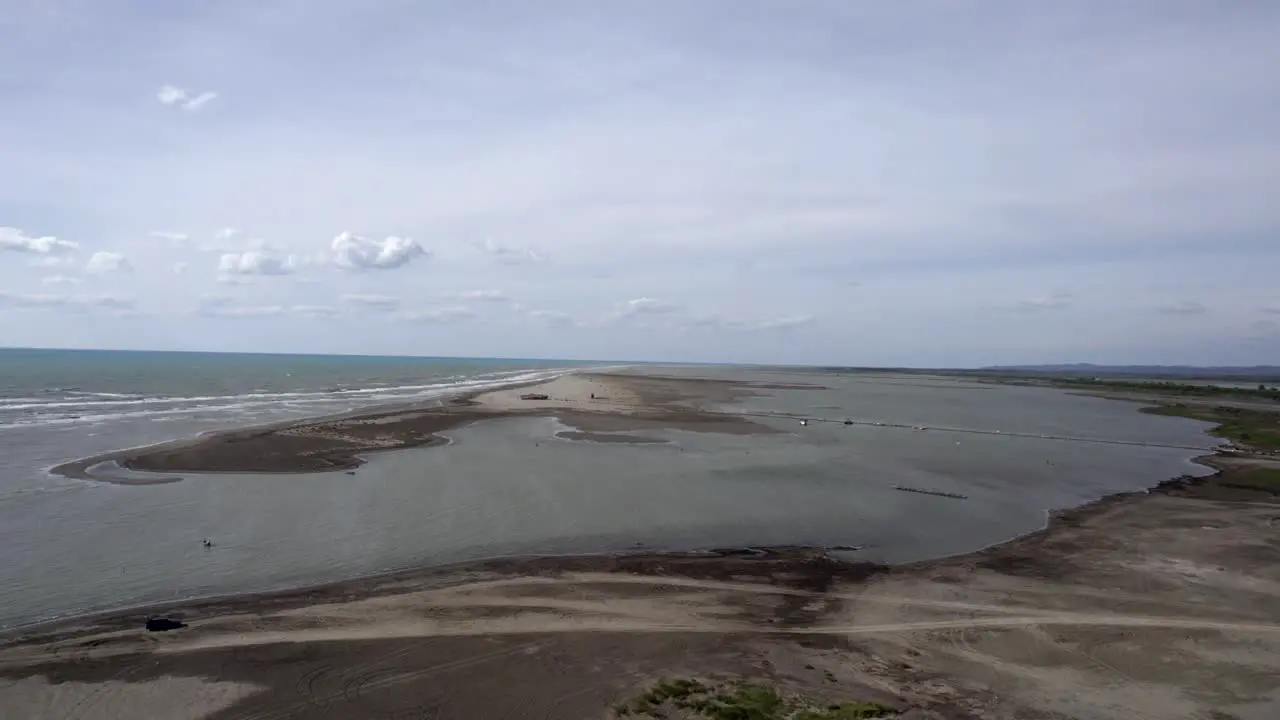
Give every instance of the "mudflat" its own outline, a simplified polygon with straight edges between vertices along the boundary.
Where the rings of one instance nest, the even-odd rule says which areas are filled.
[[[840,560],[820,548],[782,548],[694,553],[507,559],[419,571],[285,593],[207,601],[72,621],[30,630],[0,644],[0,706],[14,718],[559,718],[654,717],[625,703],[660,678],[695,678],[708,682],[748,679],[825,702],[858,701],[903,718],[1274,718],[1280,705],[1280,505],[1272,492],[1233,487],[1232,473],[1256,469],[1259,460],[1219,457],[1216,478],[1174,480],[1151,492],[1115,496],[1055,516],[1046,530],[972,554],[894,568]],[[160,613],[186,625],[170,632],[146,632],[142,621]]]
[[[434,405],[372,409],[333,417],[216,432],[185,440],[113,452],[62,464],[52,471],[70,477],[128,484],[144,484],[169,481],[162,473],[202,472],[299,473],[356,469],[370,453],[445,443],[442,432],[482,420],[553,415],[582,434],[577,438],[617,442],[646,441],[642,435],[601,435],[605,433],[634,433],[648,429],[673,428],[731,433],[765,433],[773,431],[742,416],[714,412],[703,408],[707,402],[725,402],[777,386],[742,381],[596,373],[569,374],[547,382],[462,395]],[[151,478],[121,477],[93,469],[108,462],[130,469],[159,474]]]

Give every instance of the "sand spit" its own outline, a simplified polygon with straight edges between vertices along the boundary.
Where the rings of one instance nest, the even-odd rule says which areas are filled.
[[[348,415],[217,432],[176,442],[109,453],[60,465],[52,471],[68,477],[132,484],[175,481],[174,473],[219,472],[262,473],[301,473],[356,469],[369,453],[447,443],[441,432],[480,421],[513,417],[554,416],[584,435],[570,438],[608,442],[620,440],[598,434],[670,428],[739,434],[772,432],[769,428],[744,417],[707,410],[706,402],[726,402],[776,387],[758,383],[602,373],[569,374],[549,381],[459,396],[430,407],[376,408]],[[125,470],[165,474],[158,480],[125,473],[93,473],[93,467],[114,464]],[[547,396],[546,400],[524,400],[521,396],[533,393]]]

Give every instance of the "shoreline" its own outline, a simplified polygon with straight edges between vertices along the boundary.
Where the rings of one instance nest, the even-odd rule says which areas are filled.
[[[774,432],[742,417],[688,407],[690,399],[705,399],[708,388],[718,391],[720,400],[736,399],[759,389],[792,389],[818,386],[659,376],[642,376],[594,371],[571,371],[550,380],[537,380],[432,399],[432,406],[376,406],[328,415],[211,432],[175,441],[124,449],[60,465],[56,470],[74,467],[83,474],[66,477],[127,485],[145,485],[178,482],[184,478],[162,476],[160,472],[181,472],[192,475],[249,472],[217,469],[157,471],[154,479],[129,479],[94,476],[86,471],[103,462],[118,462],[127,470],[139,469],[129,459],[158,451],[183,450],[213,442],[232,441],[335,422],[366,422],[392,418],[427,416],[447,423],[438,433],[486,420],[526,417],[556,417],[573,429],[562,434],[614,443],[613,437],[626,437],[631,442],[653,442],[641,436],[616,434],[641,428],[676,427],[693,417],[712,424],[746,420],[746,426],[729,427],[728,432]],[[1220,451],[1192,457],[1188,461],[1215,471],[1199,478],[1185,475],[1164,479],[1148,489],[1110,494],[1070,508],[1046,508],[1043,526],[978,549],[903,563],[883,563],[832,558],[828,553],[850,550],[844,546],[775,545],[659,551],[637,550],[563,555],[529,555],[497,556],[441,564],[406,567],[329,582],[262,591],[198,597],[76,614],[0,629],[0,642],[17,633],[62,625],[185,609],[311,600],[317,595],[381,592],[381,584],[443,580],[456,574],[523,571],[539,573],[575,571],[616,572],[657,562],[678,560],[690,568],[737,558],[749,568],[752,556],[768,557],[770,565],[818,563],[851,572],[889,573],[936,566],[955,559],[974,559],[1014,547],[1053,532],[1056,524],[1089,517],[1117,503],[1157,494],[1173,494],[1206,485],[1223,474],[1240,454]],[[567,377],[601,382],[627,394],[620,406],[582,410],[582,397],[551,397],[544,401],[519,401],[519,395],[531,389],[554,388]],[[348,450],[352,465],[315,469],[258,470],[253,472],[289,474],[352,470],[367,462],[364,454],[448,444],[448,437],[432,434],[419,443]],[[602,428],[591,425],[592,414],[608,420]],[[1141,402],[1135,398],[1106,398],[1126,402]]]
[[[1008,564],[1013,557],[1021,566],[1036,562],[1024,555],[1064,529],[1073,528],[1120,505],[1137,504],[1152,497],[1183,497],[1231,501],[1235,485],[1218,486],[1244,458],[1235,453],[1218,452],[1195,457],[1189,461],[1215,471],[1203,476],[1182,475],[1164,480],[1147,489],[1109,494],[1070,508],[1047,508],[1044,526],[974,550],[901,563],[886,563],[836,558],[831,553],[859,550],[849,546],[771,545],[665,551],[636,550],[558,555],[507,555],[404,568],[328,582],[267,591],[205,596],[71,615],[0,629],[0,647],[63,629],[90,632],[134,627],[143,617],[176,613],[183,615],[213,615],[304,607],[341,598],[373,598],[395,594],[406,587],[438,589],[497,579],[536,576],[557,576],[569,573],[616,573],[699,578],[752,578],[752,582],[766,582],[802,590],[825,587],[836,581],[860,583],[875,577],[918,573],[974,565],[989,567]],[[1280,513],[1280,489],[1270,493],[1244,491],[1246,502],[1274,502]]]
[[[131,485],[158,484],[181,481],[180,474],[304,474],[355,470],[367,462],[368,454],[447,444],[443,433],[481,421],[533,417],[556,417],[580,435],[575,439],[613,442],[626,441],[628,433],[667,428],[742,434],[774,432],[744,416],[707,410],[692,401],[700,399],[731,401],[759,390],[785,387],[764,383],[594,371],[570,371],[553,378],[475,390],[432,399],[429,404],[374,406],[341,413],[208,432],[192,437],[112,451],[56,465],[48,471],[68,478]],[[113,462],[126,472],[155,473],[156,477],[126,478],[92,473],[95,466]],[[520,398],[531,390],[548,396],[540,401]],[[638,435],[635,442],[648,442]]]
[[[416,567],[289,589],[169,601],[45,620],[0,631],[0,704],[22,716],[223,718],[324,716],[336,720],[364,720],[370,717],[600,717],[642,720],[671,716],[653,706],[680,683],[758,683],[824,707],[874,708],[904,720],[975,720],[980,717],[1073,717],[1103,720],[1273,717],[1280,701],[1280,461],[1247,451],[1200,453],[1189,461],[1214,471],[1204,476],[1180,475],[1143,490],[1115,493],[1073,507],[1046,511],[1043,527],[973,551],[890,565],[848,559],[843,547],[769,546],[669,552],[644,549],[596,554],[509,556]],[[674,413],[699,409],[665,380],[655,380],[644,403],[665,402]],[[671,414],[605,415],[601,433],[667,422]],[[562,407],[526,408],[515,389],[489,408],[561,415]],[[752,388],[720,386],[716,393],[750,393]]]
[[[347,411],[272,422],[205,431],[192,436],[114,450],[58,464],[47,471],[67,478],[125,484],[152,484],[181,481],[181,478],[159,478],[153,481],[106,478],[92,475],[88,471],[95,465],[117,461],[124,470],[132,470],[127,460],[136,455],[185,449],[205,443],[226,439],[268,434],[303,425],[363,418],[388,414],[432,410],[449,407],[456,403],[466,403],[472,398],[492,389],[466,390],[417,403],[379,404]],[[506,388],[525,388],[545,384],[547,380],[534,380],[501,387]],[[201,470],[191,472],[206,473],[231,472],[235,471]],[[324,470],[297,470],[285,472],[307,473]],[[357,467],[365,461],[361,461],[352,466]],[[567,371],[567,375],[578,371]]]

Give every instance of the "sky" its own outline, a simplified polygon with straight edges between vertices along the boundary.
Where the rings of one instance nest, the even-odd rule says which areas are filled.
[[[610,0],[440,2],[429,0],[0,0],[0,346],[63,347],[955,367],[1013,363],[1280,364],[1280,5],[1269,0],[1115,0],[1054,3],[1013,0]]]

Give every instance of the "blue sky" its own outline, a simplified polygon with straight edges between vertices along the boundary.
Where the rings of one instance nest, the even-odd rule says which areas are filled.
[[[1280,3],[1134,0],[1126,2],[644,0],[451,3],[399,0],[227,0],[214,3],[111,0],[0,0],[0,345],[910,365],[1046,362],[1280,364]]]

